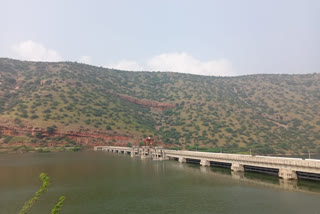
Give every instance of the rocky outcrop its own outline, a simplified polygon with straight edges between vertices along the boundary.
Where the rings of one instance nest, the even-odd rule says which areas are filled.
[[[169,103],[164,103],[153,101],[143,99],[139,99],[131,97],[130,96],[113,93],[112,94],[120,97],[120,98],[125,100],[139,105],[145,107],[150,107],[159,110],[164,110],[175,107],[175,104]]]

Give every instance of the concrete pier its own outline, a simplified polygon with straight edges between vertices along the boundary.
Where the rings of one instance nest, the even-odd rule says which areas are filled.
[[[186,158],[180,157],[178,157],[178,161],[181,163],[186,163]]]
[[[161,147],[156,147],[152,150],[151,151],[152,159],[155,160],[167,160],[170,158],[165,157],[165,152],[163,148]]]
[[[202,159],[201,158],[200,165],[203,166],[210,166],[210,162],[208,160]]]
[[[244,166],[238,163],[232,163],[231,168],[232,171],[239,172],[243,172],[244,170]]]
[[[280,175],[278,176],[284,179],[298,179],[297,174],[294,170],[282,168],[280,168],[279,171],[278,175]]]
[[[150,150],[149,146],[142,146],[140,149],[140,151],[141,159],[152,158],[151,153],[151,148]]]

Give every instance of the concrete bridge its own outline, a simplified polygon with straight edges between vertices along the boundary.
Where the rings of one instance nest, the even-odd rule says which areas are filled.
[[[158,147],[152,149],[148,147],[125,147],[103,146],[98,146],[93,149],[99,151],[108,151],[127,154],[134,156],[138,155],[142,158],[151,158],[159,160],[172,159],[177,160],[182,163],[197,163],[203,166],[214,166],[230,168],[233,171],[239,172],[244,171],[253,171],[271,174],[275,174],[284,179],[294,179],[303,178],[315,180],[320,180],[320,160],[310,159],[288,158],[279,157],[261,156],[241,155],[237,154],[215,153],[206,152],[184,151],[168,150]]]
[[[97,146],[93,148],[96,151],[107,151],[115,153],[127,154],[132,156],[132,157],[136,156],[140,156],[143,159],[147,158],[151,158],[155,160],[164,160],[169,158],[166,158],[164,152],[165,150],[160,147],[151,148],[147,146],[137,147],[139,146],[127,147],[105,146]]]

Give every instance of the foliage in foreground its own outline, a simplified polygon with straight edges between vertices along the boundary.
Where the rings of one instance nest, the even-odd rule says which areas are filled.
[[[36,192],[35,196],[26,202],[23,207],[20,211],[19,214],[26,214],[31,208],[39,198],[41,194],[47,191],[50,184],[50,180],[49,176],[45,173],[41,173],[40,176],[40,178],[42,182],[42,186],[41,186],[39,191]],[[65,196],[61,196],[59,199],[59,201],[52,210],[51,214],[59,214],[62,206],[65,199]]]
[[[65,196],[61,196],[59,199],[59,201],[52,210],[51,213],[52,214],[59,214],[62,206],[63,206],[63,203],[65,199]]]

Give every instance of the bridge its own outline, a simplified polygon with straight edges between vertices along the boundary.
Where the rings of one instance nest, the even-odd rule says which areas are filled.
[[[132,156],[132,157],[136,156],[140,156],[143,159],[147,158],[151,158],[155,160],[164,160],[169,158],[166,158],[164,152],[165,150],[160,147],[156,147],[151,149],[149,146],[144,146],[140,147],[136,146],[128,147],[105,146],[98,146],[94,147],[95,152],[96,151],[107,151],[115,153],[127,154]]]
[[[310,159],[276,157],[264,156],[258,156],[234,154],[218,153],[202,152],[188,151],[172,150],[164,149],[160,147],[150,148],[146,146],[144,147],[126,147],[104,146],[97,146],[93,148],[96,151],[107,151],[126,154],[130,154],[132,156],[141,156],[141,158],[151,158],[157,160],[166,160],[171,159],[179,161],[181,163],[196,163],[202,166],[215,166],[229,168],[233,171],[237,172],[250,171],[272,174],[274,174],[284,179],[295,179],[302,178],[316,180],[320,180],[320,160]]]

